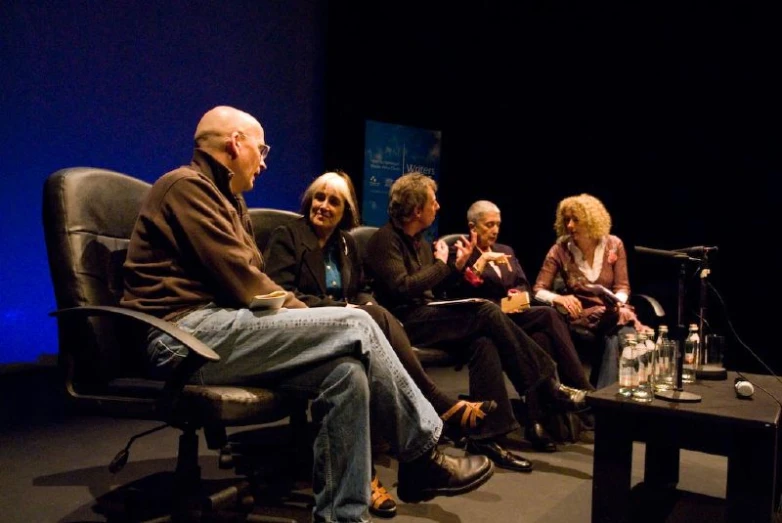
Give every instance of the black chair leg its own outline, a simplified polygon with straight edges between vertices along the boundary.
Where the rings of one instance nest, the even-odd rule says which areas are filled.
[[[175,489],[183,495],[194,492],[200,487],[201,471],[198,461],[198,448],[199,444],[198,437],[195,430],[187,429],[180,435],[176,469],[175,474]]]

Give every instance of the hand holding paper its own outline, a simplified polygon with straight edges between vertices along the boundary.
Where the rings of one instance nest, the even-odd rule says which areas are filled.
[[[606,305],[619,305],[622,303],[618,296],[608,289],[602,285],[598,284],[582,284],[582,288],[594,294],[594,295],[602,297],[606,303]]]

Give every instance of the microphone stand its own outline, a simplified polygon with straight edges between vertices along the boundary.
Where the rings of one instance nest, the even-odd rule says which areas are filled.
[[[702,261],[698,259],[687,256],[677,258],[681,259],[678,281],[677,312],[677,338],[682,337],[681,346],[677,343],[676,366],[676,382],[673,390],[667,390],[655,391],[654,395],[658,398],[674,402],[684,402],[691,403],[700,402],[702,399],[701,395],[689,392],[683,390],[683,375],[684,343],[686,343],[686,334],[687,330],[683,318],[686,275],[686,263],[689,261]],[[701,281],[701,284],[705,286],[705,282]],[[700,306],[703,307],[703,299]]]
[[[709,264],[709,251],[705,250],[701,260],[699,280],[699,332],[701,333],[700,364],[696,371],[696,377],[701,379],[714,380],[723,380],[727,379],[727,372],[723,365],[719,363],[715,364],[707,360],[708,355],[706,343],[707,339],[704,328],[707,308],[708,292],[707,278],[712,273]]]

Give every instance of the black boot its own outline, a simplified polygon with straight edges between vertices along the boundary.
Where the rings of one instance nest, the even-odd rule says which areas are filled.
[[[555,452],[557,447],[554,441],[540,422],[531,422],[531,421],[525,424],[525,438],[532,446],[536,450],[543,452]]]
[[[525,400],[526,410],[524,419],[525,433],[525,439],[531,443],[534,449],[545,452],[555,452],[557,448],[553,440],[544,427],[540,420],[544,419],[544,411],[546,410],[541,403],[540,392],[539,390],[528,391]]]
[[[454,457],[439,452],[435,446],[432,451],[417,459],[410,462],[403,462],[399,465],[397,494],[402,501],[409,503],[415,503],[428,500],[438,496],[454,496],[474,490],[486,482],[494,474],[494,465],[486,456],[478,455],[470,455],[462,457]]]

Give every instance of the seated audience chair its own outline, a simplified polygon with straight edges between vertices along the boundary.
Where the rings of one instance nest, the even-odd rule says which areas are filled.
[[[423,366],[453,366],[458,369],[462,367],[464,362],[461,361],[453,355],[446,351],[441,349],[424,347],[413,347],[414,352]],[[378,230],[378,227],[365,225],[356,227],[349,231],[351,235],[356,241],[359,250],[363,255],[370,237]]]
[[[270,208],[251,208],[249,210],[254,230],[254,236],[258,247],[263,253],[272,231],[279,226],[301,217],[301,214],[295,212]],[[445,351],[438,349],[413,347],[414,351],[423,365],[440,366],[449,366],[458,364],[454,357]],[[348,232],[356,239],[359,251],[363,251],[369,238],[378,228],[373,226],[359,226]]]
[[[597,339],[594,333],[582,327],[571,325],[570,330],[577,350],[587,370],[590,374],[590,382],[594,384],[597,382],[597,373],[599,369],[602,352],[602,345],[607,341],[603,339]],[[633,293],[630,297],[630,302],[636,310],[638,316],[642,323],[656,329],[665,315],[665,311],[659,302],[654,297],[644,294],[637,294]],[[451,247],[455,244],[455,242],[463,237],[469,238],[469,233],[455,233],[439,237]],[[554,280],[553,291],[559,293],[563,292],[564,284],[560,276]],[[531,279],[531,285],[535,282]]]
[[[451,249],[455,245],[456,241],[462,239],[462,237],[469,239],[470,237],[469,233],[465,234],[459,233],[450,233],[452,234],[447,234],[439,237],[439,239],[444,241]]]
[[[65,391],[72,404],[80,410],[101,416],[161,421],[164,425],[134,437],[108,468],[114,473],[128,460],[130,443],[142,435],[170,426],[181,431],[170,511],[173,521],[196,519],[200,514],[211,521],[227,514],[233,522],[239,517],[252,521],[291,521],[286,519],[248,514],[247,502],[253,498],[244,496],[239,512],[221,513],[217,503],[243,496],[235,487],[215,494],[194,506],[192,501],[202,486],[198,461],[198,429],[203,429],[209,449],[221,449],[220,466],[227,469],[236,464],[229,450],[226,427],[254,425],[279,421],[290,416],[295,441],[306,429],[305,403],[293,401],[274,391],[254,387],[198,386],[187,383],[196,370],[207,362],[219,360],[219,356],[199,340],[166,321],[118,306],[123,290],[122,267],[142,199],[150,187],[148,183],[117,172],[97,168],[75,167],[57,171],[45,181],[43,196],[43,221],[49,264],[58,310],[53,313],[58,319],[59,362],[64,372]],[[166,383],[145,377],[145,355],[131,345],[145,334],[149,327],[164,331],[189,346],[190,354]],[[122,516],[134,520],[145,518],[147,507],[127,505]]]
[[[604,347],[609,342],[607,337],[598,337],[591,331],[583,327],[570,324],[570,332],[577,350],[589,374],[589,381],[596,386]],[[629,302],[634,307],[639,320],[645,325],[656,329],[664,318],[665,312],[661,304],[652,296],[645,294],[631,293]],[[553,292],[564,293],[565,284],[560,276],[556,276],[553,285]]]
[[[265,248],[272,231],[277,227],[301,217],[301,214],[295,212],[270,208],[250,208],[249,210],[254,232],[255,241],[259,249],[263,252]],[[414,347],[414,351],[424,366],[449,366],[458,364],[455,358],[445,351],[439,349]],[[356,239],[359,251],[363,251],[369,238],[378,228],[373,226],[359,226],[348,232]]]
[[[265,249],[272,232],[279,226],[289,224],[303,216],[296,212],[271,208],[250,208],[249,211],[252,223],[253,223],[254,237],[259,250],[263,253]]]

